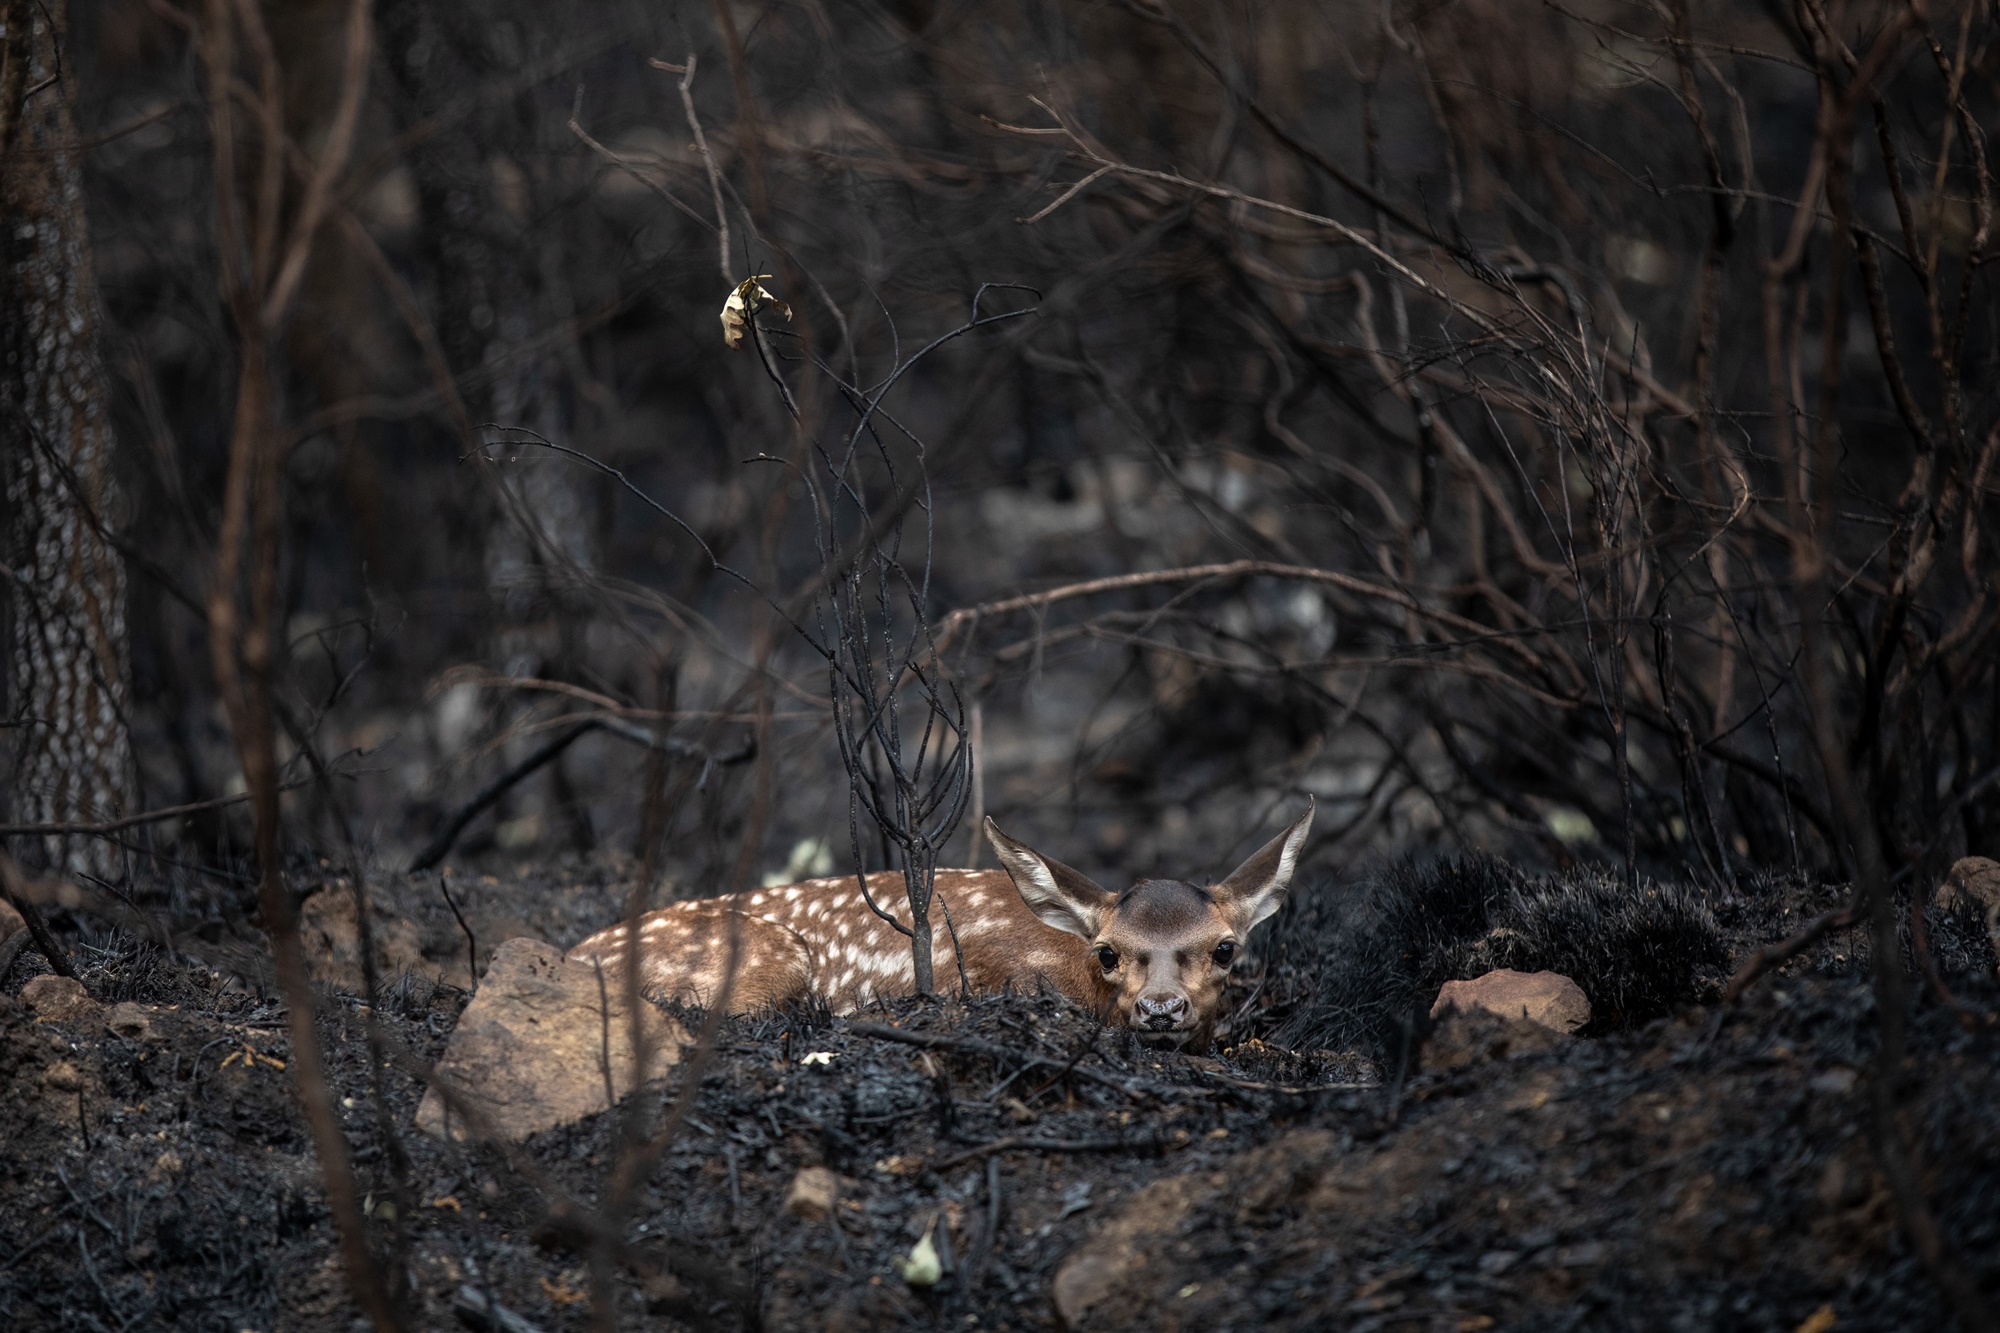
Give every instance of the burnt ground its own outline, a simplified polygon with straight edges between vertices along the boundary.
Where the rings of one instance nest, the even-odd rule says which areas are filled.
[[[1680,1003],[1663,1017],[1601,1022],[1574,1039],[1490,1020],[1447,1019],[1411,1060],[1388,1025],[1312,1012],[1330,961],[1378,969],[1398,996],[1430,971],[1480,966],[1535,935],[1515,904],[1478,948],[1417,941],[1390,967],[1381,922],[1349,889],[1305,896],[1238,990],[1234,1045],[1207,1060],[1143,1049],[1052,996],[900,1001],[842,1021],[802,1011],[723,1024],[711,1061],[687,1063],[638,1109],[655,1118],[697,1073],[701,1086],[682,1127],[634,1200],[614,1281],[621,1328],[1056,1328],[1066,1314],[1083,1327],[1442,1329],[1524,1328],[1909,1329],[1951,1326],[1935,1287],[1900,1233],[1866,1139],[1874,1009],[1860,937],[1835,934],[1725,1009],[1716,988],[1735,957],[1840,900],[1835,887],[1771,883],[1714,908],[1715,957],[1691,956]],[[150,1028],[38,1017],[15,998],[41,962],[24,954],[0,985],[0,1309],[13,1329],[355,1329],[305,1125],[294,1105],[282,1015],[253,985],[148,945],[111,942],[76,957],[95,1000],[139,1002]],[[514,1154],[442,1144],[410,1130],[421,1085],[395,1069],[381,1075],[381,1112],[356,999],[334,995],[321,1027],[378,1250],[405,1256],[413,1327],[461,1328],[453,1297],[473,1287],[542,1330],[588,1327],[588,1260],[574,1210],[603,1196],[623,1129],[616,1113],[538,1135]],[[1895,1091],[1940,1223],[1992,1294],[2000,1285],[2000,1076],[1992,1037],[1968,1034],[1928,993],[1917,995],[1907,1077]],[[467,996],[414,975],[394,985],[375,1014],[420,1061],[437,1057]],[[1976,923],[1931,912],[1932,946],[1963,999],[1994,1007],[1993,958]],[[829,1216],[797,1216],[783,1202],[799,1171],[835,1172],[839,1196]],[[1361,1031],[1360,1050],[1294,1053],[1254,1034]],[[944,1273],[935,1286],[911,1286],[895,1267],[928,1231]]]

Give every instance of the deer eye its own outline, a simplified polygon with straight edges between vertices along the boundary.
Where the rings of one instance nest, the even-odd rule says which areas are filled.
[[[1238,947],[1235,941],[1225,940],[1215,947],[1212,957],[1216,967],[1228,968],[1235,958]]]
[[[1104,971],[1109,972],[1115,970],[1119,964],[1119,956],[1114,949],[1106,945],[1099,945],[1095,951],[1097,960]]]

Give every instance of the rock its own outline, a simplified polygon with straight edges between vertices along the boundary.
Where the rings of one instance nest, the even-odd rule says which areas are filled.
[[[821,1221],[830,1216],[837,1202],[839,1191],[839,1180],[834,1172],[823,1166],[801,1168],[793,1179],[783,1202],[783,1210],[788,1215],[810,1221]]]
[[[342,885],[312,893],[300,906],[299,931],[313,979],[359,995],[365,988],[358,917],[353,889]],[[405,972],[415,971],[435,978],[441,969],[424,956],[419,927],[410,919],[383,912],[371,897],[370,928],[374,939],[377,982],[383,986],[394,984]]]
[[[76,1066],[72,1062],[64,1060],[53,1063],[43,1073],[43,1085],[52,1091],[62,1093],[74,1093],[82,1086],[82,1077]]]
[[[10,903],[0,899],[0,943],[26,929],[26,924],[22,916]]]
[[[1592,1014],[1588,998],[1573,980],[1553,972],[1522,973],[1511,969],[1496,969],[1470,981],[1446,981],[1430,1013],[1435,1018],[1450,1009],[1483,1010],[1507,1018],[1523,1018],[1560,1033],[1573,1033],[1588,1023]]]
[[[149,1007],[132,1002],[122,1002],[111,1007],[105,1018],[106,1027],[115,1035],[125,1039],[141,1041],[150,1039],[154,1036]]]
[[[605,977],[602,990],[596,968],[564,960],[562,949],[538,940],[519,937],[500,945],[434,1071],[438,1077],[460,1092],[491,1135],[507,1143],[608,1109],[604,1068],[607,1037],[611,1085],[619,1097],[663,1077],[688,1039],[684,1029],[651,1004],[640,1002],[641,1031],[649,1056],[643,1077],[636,1077],[637,1063],[631,1044],[631,1019],[615,977]],[[431,1088],[419,1107],[415,1124],[429,1134],[462,1140],[481,1136]]]
[[[2000,906],[2000,863],[1984,857],[1970,856],[1955,861],[1933,899],[1935,906],[1947,909],[1969,908],[1986,915]]]
[[[99,1016],[101,1009],[80,982],[72,978],[44,974],[31,979],[20,992],[20,999],[40,1018],[73,1025],[91,1022]]]

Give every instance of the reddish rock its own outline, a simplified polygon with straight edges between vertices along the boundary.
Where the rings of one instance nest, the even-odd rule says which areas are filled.
[[[0,942],[3,942],[15,934],[26,929],[25,921],[17,910],[4,900],[0,900]]]
[[[788,1189],[783,1204],[784,1213],[810,1221],[822,1221],[832,1213],[839,1195],[839,1181],[834,1172],[823,1166],[802,1168],[795,1176]]]
[[[648,1063],[642,1074],[631,1043],[632,1019],[617,984],[601,985],[599,973],[589,965],[566,961],[559,947],[525,937],[501,944],[433,1072],[462,1097],[495,1138],[508,1142],[606,1110],[606,1057],[617,1097],[664,1078],[689,1035],[660,1009],[642,1000],[638,1008]],[[417,1113],[416,1127],[436,1137],[477,1138],[462,1116],[447,1113],[447,1103],[433,1087],[427,1091]]]
[[[150,1007],[132,1002],[122,1002],[111,1007],[106,1016],[106,1026],[113,1034],[128,1040],[149,1040],[155,1037],[151,1017],[153,1011]]]
[[[20,999],[40,1018],[70,1024],[90,1022],[101,1016],[101,1009],[78,980],[45,973],[32,979],[20,991]]]
[[[1524,973],[1510,969],[1497,969],[1469,981],[1453,980],[1445,983],[1432,1010],[1433,1018],[1453,1008],[1469,1012],[1483,1010],[1509,1019],[1525,1019],[1557,1032],[1572,1033],[1588,1023],[1592,1014],[1588,998],[1573,980],[1551,971]]]

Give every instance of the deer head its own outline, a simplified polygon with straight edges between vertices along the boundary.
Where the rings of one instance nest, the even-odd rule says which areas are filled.
[[[1205,887],[1178,880],[1142,878],[1121,894],[1110,893],[1085,875],[1010,838],[988,817],[984,830],[1025,903],[1044,923],[1085,940],[1112,1020],[1151,1042],[1200,1050],[1211,1042],[1226,976],[1241,955],[1248,932],[1281,908],[1314,815],[1311,806],[1302,818],[1255,853],[1220,883]]]

